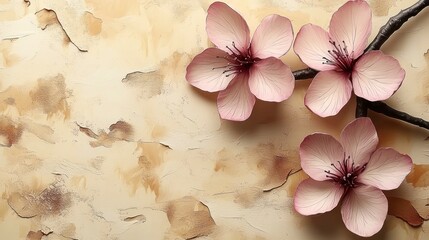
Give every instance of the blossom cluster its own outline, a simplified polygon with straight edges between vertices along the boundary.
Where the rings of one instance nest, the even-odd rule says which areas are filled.
[[[292,95],[295,84],[294,76],[290,68],[279,58],[286,54],[293,45],[293,50],[302,62],[318,72],[306,91],[304,102],[309,110],[323,118],[338,114],[354,94],[369,101],[378,101],[385,100],[392,96],[402,83],[405,77],[405,72],[396,59],[378,50],[365,51],[372,28],[372,12],[367,2],[362,0],[347,1],[333,14],[327,31],[317,25],[309,24],[302,26],[295,38],[291,22],[288,18],[274,14],[264,18],[250,38],[250,29],[242,16],[226,4],[221,2],[216,2],[210,5],[206,21],[206,29],[208,37],[215,46],[206,49],[195,57],[186,69],[186,79],[193,86],[207,92],[219,92],[217,99],[217,106],[220,117],[227,120],[243,121],[249,118],[257,99],[272,102],[282,102]],[[381,229],[387,214],[388,202],[382,190],[390,190],[398,187],[412,168],[411,158],[390,148],[377,149],[378,139],[376,129],[369,118],[358,118],[344,128],[339,141],[327,134],[317,133],[307,136],[299,147],[302,168],[310,177],[298,186],[294,200],[295,210],[304,216],[328,212],[341,203],[341,214],[346,227],[354,233],[363,236],[372,236]]]

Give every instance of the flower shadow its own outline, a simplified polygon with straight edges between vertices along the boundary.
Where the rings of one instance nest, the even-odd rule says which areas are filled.
[[[248,119],[244,121],[234,121],[222,120],[222,126],[237,132],[243,132],[257,128],[262,125],[269,124],[274,124],[280,122],[280,104],[283,103],[269,102],[261,101],[257,99],[254,107],[252,113]],[[196,94],[206,101],[212,102],[215,106],[217,103],[217,97],[218,93],[213,93],[202,91],[191,86],[192,92]]]
[[[215,104],[216,104],[217,98],[218,93],[214,93],[203,91],[197,88],[193,87],[189,85],[188,87],[192,90],[191,91],[202,98],[207,101],[212,102]]]
[[[369,239],[367,240],[384,239],[388,239],[386,233],[388,230],[385,226],[382,230],[373,236],[368,238],[364,238],[354,234],[347,229],[342,221],[340,210],[340,207],[336,207],[333,211],[325,213],[312,216],[308,216],[304,218],[303,222],[302,222],[308,232],[313,236],[318,236],[317,239],[320,240],[345,239],[350,240]]]

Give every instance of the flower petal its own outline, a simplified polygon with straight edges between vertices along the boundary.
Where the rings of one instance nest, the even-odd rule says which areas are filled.
[[[320,213],[328,212],[335,208],[338,204],[344,192],[344,188],[339,184],[329,181],[316,181],[312,179],[307,179],[302,181],[297,188],[294,198],[294,206],[297,212],[303,215],[312,215]]]
[[[226,69],[222,67],[228,65],[228,61],[222,57],[227,57],[227,53],[219,49],[215,48],[208,48],[194,58],[187,68],[186,78],[189,83],[194,86],[202,90],[210,92],[214,92],[222,90],[226,88],[235,75],[228,76],[222,73]]]
[[[358,58],[363,52],[365,48],[372,29],[372,13],[367,1],[358,0],[356,1],[349,1],[346,3],[335,12],[331,18],[329,30],[330,35],[335,42],[343,47],[345,42],[347,50],[350,54],[353,53],[353,59]]]
[[[399,63],[395,58],[386,55],[379,51],[370,51],[362,56],[356,63],[352,75],[352,79],[354,91],[357,96],[364,98],[370,101],[380,101],[389,98],[400,86],[405,76],[405,71],[401,67]]]
[[[325,62],[324,57],[329,57],[328,50],[332,50],[333,46],[329,42],[329,36],[327,32],[319,26],[311,24],[306,24],[301,28],[296,37],[294,44],[294,49],[295,53],[299,56],[301,60],[311,68],[321,71],[332,70],[337,69],[337,65],[323,64]]]
[[[344,129],[341,134],[340,141],[346,153],[346,157],[350,156],[351,161],[353,161],[356,166],[361,166],[369,161],[371,155],[376,149],[378,142],[378,136],[375,128],[370,118],[363,117],[365,118],[359,118],[353,121],[347,125]]]
[[[253,36],[251,43],[251,49],[253,57],[257,57],[262,59],[270,57],[279,57],[285,54],[290,48],[292,44],[293,40],[293,31],[291,23],[289,19],[278,15],[271,15],[264,18],[256,30]]]
[[[379,231],[382,227],[387,215],[388,205],[387,199],[381,190],[371,186],[366,186],[364,185],[359,187],[349,189],[349,190],[344,199],[341,211],[343,220],[346,226],[351,232],[364,237],[368,237],[373,235]]]
[[[250,91],[248,84],[248,73],[239,74],[234,78],[226,89],[221,91],[218,96],[217,104],[219,113],[222,119],[237,121],[244,121],[250,116],[255,103],[255,97]]]
[[[269,57],[271,58],[263,59],[253,64],[251,68],[250,67],[249,85],[251,92],[259,99],[265,101],[276,102],[280,102],[288,98],[292,94],[295,84],[294,77],[289,67],[280,60],[273,57]]]
[[[313,112],[318,115],[322,117],[332,116],[337,114],[344,106],[349,100],[351,96],[352,89],[352,85],[348,78],[347,74],[343,72],[333,71],[324,71],[318,73],[312,81],[306,93],[304,101],[306,106]]]
[[[236,47],[243,52],[247,52],[250,42],[250,35],[249,28],[246,22],[241,15],[227,5],[227,4],[220,2],[213,2],[208,9],[208,13],[206,21],[206,29],[209,39],[219,48],[227,52],[229,52],[228,46],[230,49],[234,49],[232,43],[234,42]]]
[[[382,190],[390,190],[398,188],[404,179],[406,175],[410,172],[413,166],[411,158],[407,155],[398,153],[398,152],[390,148],[381,148],[374,152],[371,157],[367,165],[365,170],[360,174],[358,178],[358,182],[369,185],[373,186]]]
[[[304,138],[303,142],[301,143],[299,151],[301,162],[301,166],[304,171],[314,180],[323,181],[328,179],[326,176],[326,172],[328,170],[334,173],[337,172],[331,165],[332,163],[336,163],[339,161],[343,161],[344,157],[344,152],[342,147],[340,143],[333,137],[329,135],[320,133],[315,133]]]

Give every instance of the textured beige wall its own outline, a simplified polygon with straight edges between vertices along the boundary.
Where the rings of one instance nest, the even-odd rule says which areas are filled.
[[[291,98],[280,104],[258,102],[250,119],[242,123],[220,121],[216,107],[216,94],[208,94],[192,88],[184,79],[185,69],[192,57],[211,44],[205,32],[205,19],[210,0],[0,0],[0,120],[0,239],[51,239],[119,239],[123,240],[144,239],[221,239],[358,239],[344,227],[338,211],[314,217],[302,217],[293,210],[292,197],[297,184],[306,177],[302,172],[292,175],[286,184],[271,191],[263,191],[283,184],[289,171],[296,171],[299,167],[297,148],[304,136],[317,130],[338,136],[342,128],[353,118],[355,102],[351,101],[336,117],[322,119],[311,113],[302,102],[309,80],[298,82]],[[407,73],[404,84],[388,102],[398,109],[429,119],[429,45],[429,9],[408,23],[385,44],[382,50],[398,59]],[[332,14],[345,0],[227,0],[228,4],[242,14],[253,31],[264,16],[276,13],[290,18],[296,33],[303,24],[310,22],[326,27]],[[416,164],[429,164],[427,131],[370,113],[381,137],[380,145],[393,147],[411,156]],[[421,166],[403,184],[400,189],[387,193],[391,196],[400,196],[425,206],[429,193],[429,167]],[[397,218],[388,215],[384,228],[373,239],[429,239],[429,223],[425,222],[421,228],[413,228]],[[370,4],[373,10],[373,37],[389,17],[415,2],[411,0],[371,0]],[[283,59],[294,70],[305,67],[291,50]],[[419,211],[429,211],[422,207]]]

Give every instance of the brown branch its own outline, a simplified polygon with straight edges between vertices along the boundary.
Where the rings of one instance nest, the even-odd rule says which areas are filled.
[[[394,109],[383,102],[373,102],[367,107],[370,109],[375,112],[377,112],[390,117],[395,118],[426,129],[429,129],[429,122],[424,120],[423,119],[412,116],[404,112]]]

